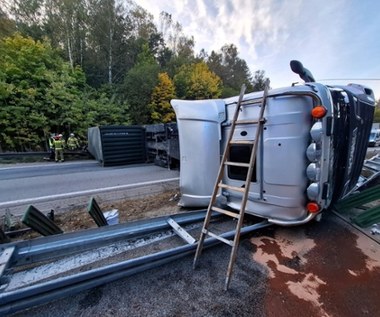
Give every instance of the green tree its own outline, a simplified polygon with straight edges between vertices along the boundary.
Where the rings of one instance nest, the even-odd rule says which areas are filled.
[[[380,123],[380,98],[376,103],[374,115],[374,119],[373,122],[378,123]]]
[[[166,45],[165,47],[161,49],[158,59],[160,61],[160,65],[163,65],[164,69],[168,73],[170,77],[174,77],[175,74],[179,72],[180,68],[185,65],[197,62],[194,56],[194,38],[186,36],[183,31],[182,25],[178,22],[173,21],[171,14],[164,11],[160,13],[159,29],[161,34]]]
[[[77,64],[82,67],[85,56],[85,52],[87,40],[86,36],[88,23],[88,12],[85,1],[81,0],[62,0],[58,1],[54,0],[45,0],[45,5],[46,13],[44,17],[44,30],[46,35],[55,47],[62,47],[66,61],[67,59],[73,69]]]
[[[175,120],[175,114],[170,104],[171,99],[175,98],[175,90],[174,85],[167,73],[158,73],[158,85],[154,88],[150,105],[151,111],[151,117],[154,123],[166,123],[171,122]]]
[[[123,85],[124,95],[129,104],[128,112],[130,120],[132,124],[147,124],[152,122],[149,104],[151,100],[151,95],[154,88],[157,84],[157,80],[160,69],[152,54],[149,49],[148,45],[144,43],[142,53],[140,53],[137,59],[138,61],[136,65],[128,72]]]
[[[210,71],[206,64],[202,62],[194,64],[183,65],[178,73],[174,78],[174,83],[176,88],[177,96],[184,99],[195,99],[216,98],[220,97],[221,91],[221,80],[217,75]]]
[[[8,9],[14,17],[14,20],[17,32],[25,36],[30,36],[35,39],[41,40],[45,34],[43,30],[43,22],[44,0],[14,0],[9,2],[10,4]]]
[[[265,71],[261,70],[257,70],[254,75],[254,77],[252,81],[252,91],[263,91],[265,88],[265,83],[267,79],[267,77],[265,77]]]
[[[237,48],[234,44],[228,44],[230,45],[225,45],[221,48],[221,52],[219,53],[212,51],[207,61],[207,65],[209,66],[210,70],[220,77],[223,83],[223,88],[222,97],[228,97],[239,94],[242,84],[245,84],[247,87],[247,91],[252,90],[252,77],[249,69],[244,59],[239,58]]]
[[[14,21],[10,19],[6,13],[4,12],[2,8],[0,8],[0,39],[12,35],[16,30],[16,26]]]
[[[104,86],[98,90],[92,89],[86,89],[84,93],[82,112],[83,114],[83,120],[79,129],[85,136],[87,131],[88,127],[106,125],[115,125],[130,124],[126,110],[128,105],[115,102],[113,87],[108,86]]]
[[[62,60],[47,42],[40,42],[17,34],[13,37],[7,38],[0,42],[0,141],[3,150],[13,150],[22,151],[36,149],[42,146],[42,141],[48,132],[62,132],[77,122],[81,122],[82,118],[80,109],[81,103],[81,91],[84,87],[85,80],[83,72],[79,69],[71,70],[69,65]]]

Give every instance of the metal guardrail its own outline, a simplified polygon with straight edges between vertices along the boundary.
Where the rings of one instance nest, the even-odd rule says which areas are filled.
[[[173,219],[180,225],[203,221],[206,211],[200,211],[174,215],[129,223],[112,226],[108,226],[64,235],[51,236],[40,239],[25,241],[3,245],[0,249],[7,259],[3,264],[5,272],[15,266],[52,259],[81,252],[102,245],[107,245],[121,239],[129,239],[139,237],[170,228],[168,220]],[[193,253],[198,243],[193,243],[112,264],[45,282],[6,292],[6,284],[0,288],[0,315],[10,314],[17,311],[80,292],[128,276],[168,263]],[[241,235],[271,225],[266,221],[242,228]],[[205,247],[212,247],[220,242],[212,237],[204,241]],[[221,235],[226,239],[234,236],[235,231],[231,231]],[[8,256],[10,248],[14,251]]]
[[[30,156],[48,156],[51,154],[48,152],[8,152],[4,153],[0,153],[0,158],[5,158],[18,157],[20,158],[25,156],[29,157]]]
[[[32,157],[48,157],[50,156],[50,152],[2,152],[4,153],[0,153],[0,158],[13,158]],[[75,151],[65,150],[64,154],[67,155],[73,155],[90,156],[90,153],[86,151]]]

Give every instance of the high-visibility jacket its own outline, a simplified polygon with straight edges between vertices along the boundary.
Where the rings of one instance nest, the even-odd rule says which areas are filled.
[[[54,140],[54,147],[56,150],[60,150],[63,149],[64,145],[63,141],[59,139],[58,140]]]
[[[69,137],[67,141],[67,144],[69,148],[72,148],[79,147],[79,143],[77,138],[75,137]]]

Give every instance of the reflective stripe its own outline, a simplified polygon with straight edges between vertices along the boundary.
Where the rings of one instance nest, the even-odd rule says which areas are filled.
[[[56,149],[58,150],[63,148],[63,142],[60,140],[55,140],[54,143],[55,150]]]

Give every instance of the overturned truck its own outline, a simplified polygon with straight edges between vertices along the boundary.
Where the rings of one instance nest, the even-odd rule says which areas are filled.
[[[269,90],[264,113],[264,122],[259,140],[254,140],[259,124],[252,124],[252,119],[258,118],[264,92],[255,92],[244,95],[239,119],[241,123],[234,130],[232,138],[235,142],[229,149],[229,159],[235,162],[248,163],[252,149],[252,143],[257,143],[258,148],[245,213],[268,219],[269,222],[280,225],[296,225],[306,223],[314,218],[334,202],[352,192],[359,178],[366,153],[373,118],[375,99],[372,89],[356,84],[350,84],[346,86],[327,86],[316,82],[310,72],[299,61],[291,61],[291,69],[304,80],[306,84]],[[231,123],[238,101],[238,97],[223,99],[189,101],[172,99],[171,103],[176,113],[180,144],[180,173],[181,205],[195,207],[208,206],[218,173],[221,157],[231,130]],[[233,188],[244,187],[248,167],[234,165],[224,167],[223,183]],[[242,194],[226,186],[218,191],[218,202],[236,210],[240,209]]]

